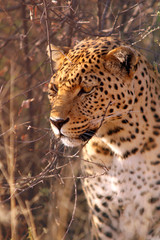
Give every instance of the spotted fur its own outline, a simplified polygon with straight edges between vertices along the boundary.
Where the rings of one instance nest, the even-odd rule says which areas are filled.
[[[57,137],[61,139],[64,144],[70,146],[83,146],[82,155],[82,166],[84,177],[83,184],[86,197],[90,208],[91,224],[91,239],[96,240],[156,240],[160,239],[160,104],[159,87],[157,81],[157,77],[152,67],[142,55],[137,51],[119,40],[108,38],[98,38],[93,40],[89,39],[80,42],[66,54],[57,48],[51,46],[53,59],[56,63],[57,71],[50,81],[49,88],[49,97],[51,104],[51,111],[50,118],[52,130]]]

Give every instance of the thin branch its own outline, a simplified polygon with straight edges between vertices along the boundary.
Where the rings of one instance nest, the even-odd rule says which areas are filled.
[[[71,225],[74,220],[75,213],[77,204],[77,187],[76,180],[73,169],[72,163],[70,160],[69,163],[71,168],[72,174],[72,178],[74,182],[74,196],[75,194],[74,201],[74,205],[71,218],[66,231],[62,239],[63,240],[65,240],[65,238],[70,229]]]
[[[50,63],[50,67],[52,75],[54,74],[53,69],[52,54],[50,43],[50,37],[49,30],[48,15],[46,1],[47,0],[43,0],[44,8],[44,15],[46,26],[47,41],[47,45],[49,46],[49,50],[51,55],[49,59]]]
[[[29,76],[28,81],[26,83],[27,90],[30,87],[32,79],[31,68],[31,61],[29,57],[29,46],[28,29],[28,24],[26,20],[26,9],[25,0],[22,0],[22,14],[23,24],[24,36],[25,36],[23,40],[24,42],[24,47],[25,63],[25,67],[26,71]],[[29,113],[31,123],[31,127],[33,125],[33,121],[34,111],[32,101],[30,104]],[[29,130],[29,138],[32,139],[33,137],[34,131],[32,128],[30,132]],[[28,99],[32,99],[33,97],[33,95],[31,91],[28,91],[28,95],[27,97]],[[28,148],[34,150],[34,142],[32,142]]]
[[[71,21],[74,21],[76,10],[78,5],[78,1],[76,0],[72,0],[71,3],[70,10],[70,14],[69,19],[70,17]],[[69,24],[68,29],[68,34],[67,32],[68,37],[67,42],[67,46],[70,47],[71,45],[72,40],[73,36],[73,32],[74,28],[73,28],[72,24]],[[76,22],[75,25],[76,27]]]
[[[158,30],[160,30],[160,26],[159,26],[155,28],[150,30],[151,31],[147,32],[142,36],[141,37],[140,39],[132,43],[131,45],[133,45],[137,44],[137,43],[142,41],[144,39],[149,35],[154,32]]]
[[[105,7],[103,12],[101,26],[101,30],[105,29],[104,28],[104,26],[106,15],[109,9],[111,0],[106,0]]]
[[[10,12],[21,8],[21,4],[20,4],[16,6],[12,6],[7,8],[2,8],[0,5],[0,13],[3,12],[1,13],[6,12]]]

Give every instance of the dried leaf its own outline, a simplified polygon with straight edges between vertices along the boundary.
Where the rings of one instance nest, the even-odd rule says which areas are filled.
[[[28,99],[23,101],[21,105],[21,108],[26,108],[27,110],[30,106],[30,103],[34,101],[34,98],[30,99]]]

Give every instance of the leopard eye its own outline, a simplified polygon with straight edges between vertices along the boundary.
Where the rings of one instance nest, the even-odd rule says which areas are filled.
[[[91,87],[82,87],[78,94],[78,96],[82,95],[83,94],[89,94],[93,91],[94,87],[93,86]]]

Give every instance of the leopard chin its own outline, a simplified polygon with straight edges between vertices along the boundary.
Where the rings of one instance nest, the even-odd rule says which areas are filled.
[[[61,136],[61,138],[60,138],[62,142],[65,146],[72,147],[77,147],[82,145],[83,144],[85,143],[80,139],[76,138],[70,138],[65,136]]]

